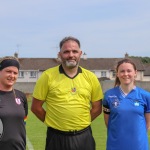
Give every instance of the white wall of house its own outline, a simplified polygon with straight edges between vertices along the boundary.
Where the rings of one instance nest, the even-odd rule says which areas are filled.
[[[19,76],[17,82],[36,82],[38,78],[39,78],[42,73],[42,71],[36,70],[20,70],[19,72]],[[115,75],[113,71],[109,70],[90,70],[98,77],[96,78],[106,77],[110,79],[111,80],[115,80]],[[150,77],[148,76],[143,76],[143,71],[138,71],[137,75],[136,80],[141,81],[150,81]]]
[[[39,77],[42,73],[41,71],[37,70],[21,70],[19,71],[19,75],[17,81],[18,82],[36,82]]]
[[[143,76],[143,71],[138,71],[137,74],[136,80],[143,81],[144,81]]]
[[[137,72],[136,80],[142,80],[142,73],[141,72]]]
[[[110,78],[111,74],[109,70],[91,70],[97,77],[98,78],[105,77]]]
[[[143,76],[143,81],[150,81],[150,76]]]

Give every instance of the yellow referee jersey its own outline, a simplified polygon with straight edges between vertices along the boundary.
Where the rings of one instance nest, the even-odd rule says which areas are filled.
[[[34,89],[33,96],[37,99],[42,100],[46,102],[46,114],[45,123],[46,125],[59,130],[66,131],[76,130],[80,130],[86,127],[91,124],[90,107],[90,103],[99,100],[103,98],[103,95],[100,83],[94,73],[81,67],[78,68],[78,74],[73,78],[68,77],[64,72],[62,67],[61,65],[53,68],[51,68],[43,72],[36,84]]]

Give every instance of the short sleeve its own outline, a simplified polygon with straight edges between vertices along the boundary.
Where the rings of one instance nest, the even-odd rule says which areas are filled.
[[[146,91],[144,95],[145,103],[146,101],[145,110],[144,109],[145,113],[150,113],[150,92],[148,92]]]

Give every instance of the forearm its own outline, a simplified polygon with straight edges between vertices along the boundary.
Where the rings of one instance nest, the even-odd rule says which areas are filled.
[[[106,127],[108,127],[109,114],[103,113],[104,115],[104,119]]]
[[[92,121],[101,114],[102,110],[102,104],[101,100],[97,100],[99,101],[92,102],[91,107],[90,113],[91,115],[91,121]]]
[[[45,118],[46,112],[42,107],[40,110],[32,111],[36,116],[37,118],[43,122],[45,121]]]
[[[148,130],[150,131],[150,113],[145,113],[145,116],[147,129]]]
[[[98,117],[101,113],[101,110],[100,109],[94,110],[96,109],[91,109],[90,111],[91,117],[91,121],[92,121]]]
[[[31,107],[31,111],[35,114],[37,118],[43,122],[44,122],[45,118],[46,112],[42,106],[44,102],[45,101],[36,100],[38,99],[33,98]]]

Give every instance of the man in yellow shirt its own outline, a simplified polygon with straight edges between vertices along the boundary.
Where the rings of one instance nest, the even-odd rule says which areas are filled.
[[[65,37],[60,43],[60,49],[59,56],[61,59],[61,65],[51,68],[50,68],[43,72],[43,73],[36,83],[33,94],[33,99],[31,109],[34,114],[43,122],[47,125],[47,132],[46,145],[45,150],[95,150],[95,143],[90,126],[92,121],[101,114],[102,110],[102,105],[101,101],[103,97],[101,86],[95,74],[79,66],[79,63],[82,52],[80,48],[80,44],[79,40],[73,37]],[[45,102],[46,104],[46,110],[42,107]]]

